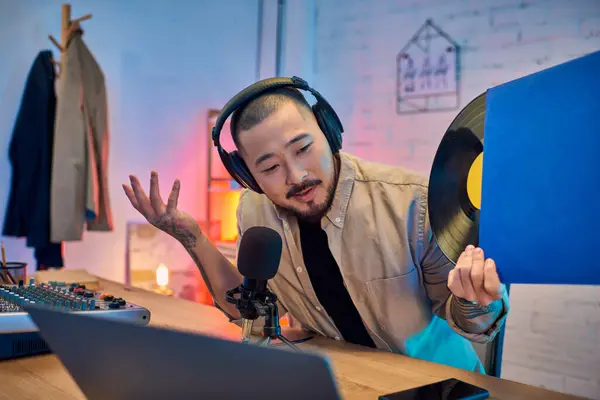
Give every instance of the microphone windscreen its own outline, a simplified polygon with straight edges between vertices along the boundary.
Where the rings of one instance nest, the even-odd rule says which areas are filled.
[[[269,280],[275,276],[279,267],[282,251],[282,240],[280,235],[272,229],[260,226],[256,226],[248,229],[243,233],[238,253],[237,267],[241,275],[247,278],[261,280]]]

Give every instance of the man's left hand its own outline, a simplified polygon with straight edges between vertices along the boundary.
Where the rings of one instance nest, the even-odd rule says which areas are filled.
[[[485,259],[483,249],[469,245],[460,256],[454,269],[450,271],[448,279],[448,287],[455,296],[485,306],[487,306],[494,301],[502,298],[503,288],[498,275],[494,261],[491,259]]]

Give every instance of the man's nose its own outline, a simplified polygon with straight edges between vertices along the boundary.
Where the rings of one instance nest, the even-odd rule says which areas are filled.
[[[306,171],[302,168],[298,166],[290,165],[289,168],[288,176],[288,180],[287,184],[290,185],[298,185],[305,179],[307,175]]]

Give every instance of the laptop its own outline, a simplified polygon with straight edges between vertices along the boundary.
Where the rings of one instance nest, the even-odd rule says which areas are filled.
[[[124,322],[50,309],[39,305],[24,306],[39,329],[41,336],[64,365],[87,398],[91,400],[172,399],[263,399],[276,395],[286,399],[341,399],[330,366],[325,358],[315,354],[296,352],[283,348],[274,348],[223,340],[198,334],[182,332],[151,326],[142,326]]]

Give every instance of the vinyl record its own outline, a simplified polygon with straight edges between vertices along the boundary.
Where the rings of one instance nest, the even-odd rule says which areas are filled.
[[[486,97],[485,93],[477,97],[464,108],[453,121],[444,135],[434,158],[429,181],[428,203],[430,222],[435,239],[442,251],[448,259],[455,263],[467,245],[471,244],[477,247],[479,242],[479,216],[481,200],[481,182],[483,155],[484,126],[486,102]]]

